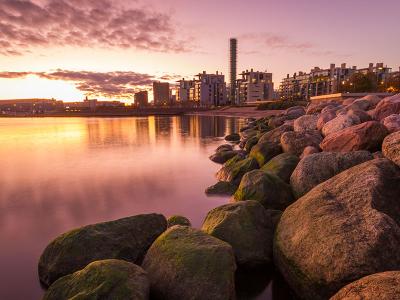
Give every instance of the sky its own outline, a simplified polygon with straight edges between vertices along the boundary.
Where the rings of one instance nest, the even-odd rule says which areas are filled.
[[[181,78],[192,78],[202,70],[211,73],[222,71],[228,81],[229,67],[229,38],[234,37],[239,41],[238,71],[250,69],[272,72],[276,88],[286,74],[301,71],[309,71],[313,66],[328,67],[331,62],[339,65],[344,62],[352,66],[365,67],[371,62],[383,62],[397,71],[400,65],[400,28],[398,24],[399,0],[246,0],[64,0],[0,0],[0,99],[35,98],[54,98],[66,101],[79,101],[85,97],[132,102],[133,93],[142,89],[149,89],[153,80],[175,82]]]

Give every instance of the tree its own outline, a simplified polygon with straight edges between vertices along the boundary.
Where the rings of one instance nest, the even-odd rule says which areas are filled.
[[[378,91],[378,84],[376,75],[370,72],[366,74],[360,73],[355,73],[350,76],[349,80],[341,83],[339,87],[340,92],[350,92],[355,93],[370,92],[374,92]]]

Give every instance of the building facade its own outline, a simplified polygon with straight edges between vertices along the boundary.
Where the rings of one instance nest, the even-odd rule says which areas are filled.
[[[269,100],[273,99],[274,90],[274,86],[272,80],[272,73],[254,71],[252,68],[250,71],[246,70],[247,71],[241,73],[242,78],[237,81],[236,101],[235,102],[239,104],[257,101]]]
[[[161,105],[170,104],[170,87],[168,82],[153,82],[153,88],[154,104],[157,105]]]
[[[148,91],[142,91],[135,93],[134,98],[134,103],[139,107],[144,107],[148,105]]]

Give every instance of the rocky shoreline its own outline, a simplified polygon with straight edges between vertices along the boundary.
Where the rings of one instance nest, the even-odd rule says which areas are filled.
[[[400,299],[400,94],[383,99],[373,96],[336,102],[322,102],[304,107],[292,107],[278,115],[248,120],[247,127],[224,138],[228,143],[219,147],[209,159],[223,165],[216,175],[218,183],[206,189],[206,194],[231,195],[231,203],[216,207],[207,214],[201,229],[192,228],[189,220],[182,216],[165,217],[159,214],[140,215],[109,222],[90,225],[67,232],[53,240],[43,252],[39,262],[39,279],[47,289],[43,299],[236,299],[237,276],[240,269],[255,273],[261,266],[264,270],[277,269],[299,299]]]

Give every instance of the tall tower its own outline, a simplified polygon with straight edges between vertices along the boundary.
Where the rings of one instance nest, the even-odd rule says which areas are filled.
[[[237,64],[237,39],[235,38],[231,38],[230,41],[230,100],[231,104],[235,104],[236,100],[236,94]]]

